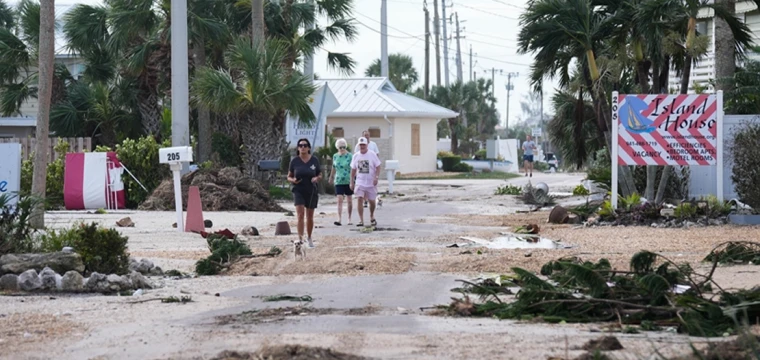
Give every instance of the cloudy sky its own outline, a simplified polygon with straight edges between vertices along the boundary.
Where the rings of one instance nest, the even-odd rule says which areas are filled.
[[[519,73],[518,77],[512,79],[514,88],[510,97],[509,122],[514,125],[520,114],[519,101],[531,91],[528,76],[531,55],[516,55],[516,38],[519,31],[518,18],[523,10],[524,2],[520,0],[446,0],[446,16],[453,20],[447,27],[449,54],[449,80],[454,83],[456,76],[456,40],[452,38],[455,30],[454,14],[458,14],[462,37],[460,42],[462,57],[464,79],[469,80],[468,74],[471,65],[477,77],[491,77],[491,69],[497,69],[495,74],[497,104],[503,125],[506,108],[506,86],[508,73]],[[388,0],[388,37],[389,54],[398,52],[410,55],[420,76],[420,85],[424,80],[424,20],[423,3],[427,1],[431,16],[431,34],[433,6],[432,0]],[[355,16],[359,33],[355,41],[328,44],[325,48],[335,52],[347,52],[357,61],[356,76],[361,76],[372,61],[380,57],[380,0],[355,0]],[[326,52],[315,56],[315,72],[322,78],[342,77],[339,73],[331,70],[327,67]],[[63,0],[56,3],[58,11],[77,3],[98,4],[100,0]],[[431,85],[435,85],[436,78],[434,42],[431,41]],[[547,82],[544,107],[546,112],[550,112],[548,104],[554,85]],[[473,53],[472,64],[469,57],[470,47]],[[443,40],[441,46],[443,68]],[[442,69],[442,83],[444,78]],[[441,8],[439,0],[439,13]]]

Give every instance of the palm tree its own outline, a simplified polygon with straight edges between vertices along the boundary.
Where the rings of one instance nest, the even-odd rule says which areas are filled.
[[[448,87],[442,86],[435,86],[431,88],[429,101],[436,104],[450,109],[460,114],[458,117],[448,119],[448,126],[451,139],[451,152],[455,154],[459,153],[459,145],[460,137],[465,135],[466,125],[465,127],[463,118],[471,113],[475,103],[476,96],[473,92],[473,87],[467,86],[461,82],[455,82]]]
[[[55,9],[54,0],[42,0],[40,6],[38,54],[39,61],[38,65],[39,73],[38,79],[39,99],[38,106],[37,123],[35,135],[36,141],[32,188],[32,193],[41,199],[45,199],[49,140],[49,121],[52,93],[54,72],[55,34]],[[41,204],[36,207],[30,220],[30,224],[36,228],[44,228],[44,206]]]
[[[23,102],[37,96],[37,73],[29,69],[36,65],[39,42],[40,28],[40,5],[29,0],[22,0],[15,11],[18,21],[14,20],[14,13],[5,3],[0,0],[0,16],[3,25],[0,29],[0,113],[5,116],[17,114]]]
[[[261,159],[276,159],[280,158],[284,140],[284,128],[273,118],[282,108],[297,116],[302,121],[313,121],[314,115],[309,108],[307,99],[316,90],[307,77],[299,73],[292,73],[282,65],[282,58],[287,54],[288,48],[282,41],[270,40],[261,45],[254,45],[244,37],[234,43],[227,52],[225,64],[229,70],[205,68],[198,69],[191,87],[191,94],[194,102],[215,112],[250,115],[242,118],[238,125],[239,135],[238,141],[243,144],[244,158],[247,173],[255,173],[255,163]]]
[[[605,8],[589,0],[535,0],[528,3],[527,9],[520,17],[521,29],[518,38],[518,54],[534,53],[534,62],[531,69],[531,80],[536,90],[540,91],[544,78],[559,77],[561,87],[566,87],[570,81],[570,67],[573,60],[577,60],[584,65],[583,76],[587,88],[602,114],[598,122],[599,133],[604,135],[608,150],[612,148],[609,108],[606,92],[602,91],[596,86],[601,76],[597,63],[597,51],[603,48],[604,42],[611,34],[615,33],[615,22],[605,14]],[[620,165],[621,192],[626,195],[636,192],[630,168]]]
[[[289,43],[288,54],[284,60],[285,67],[289,69],[298,63],[299,57],[310,55],[321,49],[327,52],[328,65],[346,75],[350,75],[354,73],[355,61],[346,53],[334,52],[325,48],[328,41],[335,41],[344,40],[352,43],[358,33],[352,17],[353,7],[353,0],[323,0],[314,2],[303,0],[284,0],[280,2],[268,2],[265,7],[266,28],[268,37],[278,39]],[[326,19],[329,23],[323,27],[316,24],[320,18]],[[313,29],[309,25],[315,25]],[[304,29],[302,35],[300,29]]]
[[[389,77],[391,82],[399,92],[408,92],[412,90],[412,86],[417,83],[419,77],[412,60],[410,56],[398,53],[388,55],[389,67]],[[371,76],[376,77],[381,76],[381,59],[375,59],[371,65],[365,70],[365,76]]]

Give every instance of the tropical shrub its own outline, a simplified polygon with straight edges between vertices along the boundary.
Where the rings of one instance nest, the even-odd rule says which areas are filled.
[[[146,199],[161,182],[170,176],[170,171],[168,166],[159,164],[158,152],[160,148],[171,146],[170,139],[165,140],[163,144],[158,143],[153,136],[145,136],[137,139],[125,139],[121,144],[117,144],[115,151],[119,159],[124,165],[147,189],[147,191],[140,186],[132,177],[125,173],[123,179],[127,193],[127,207],[131,208],[135,208]],[[106,147],[98,147],[95,151],[111,151],[111,149]]]
[[[521,187],[509,184],[506,184],[502,186],[498,186],[496,190],[495,191],[494,195],[519,195],[523,192]]]
[[[218,156],[218,160],[222,163],[224,167],[238,167],[242,162],[239,148],[232,139],[225,135],[217,132],[212,135],[212,145],[211,143],[212,151]]]
[[[209,234],[206,240],[210,251],[213,253],[206,258],[201,260],[196,263],[196,273],[199,275],[216,275],[221,271],[223,263],[227,263],[235,259],[241,255],[252,255],[251,250],[246,244],[237,238],[229,239],[224,236],[215,234]]]
[[[39,238],[39,247],[41,251],[46,252],[60,251],[63,247],[72,247],[82,258],[87,273],[96,272],[106,274],[124,274],[128,273],[129,257],[127,250],[128,238],[120,234],[117,230],[100,227],[96,222],[89,224],[79,223],[67,229],[51,230]]]
[[[461,157],[459,156],[447,156],[441,158],[442,165],[442,169],[446,172],[448,172],[455,171],[453,167],[461,162]]]
[[[757,172],[760,167],[760,123],[745,123],[735,134],[732,143],[729,144],[729,154],[733,161],[731,177],[740,200],[754,209],[760,209],[760,179],[760,173]]]
[[[455,164],[452,169],[453,172],[471,172],[473,171],[473,167],[465,163],[460,163],[462,162]]]
[[[445,157],[453,157],[454,155],[452,152],[443,150],[442,151],[438,151],[437,155],[437,159],[441,159]]]
[[[54,146],[55,152],[59,155],[56,159],[48,164],[46,175],[46,186],[45,205],[47,210],[57,210],[63,207],[64,203],[63,198],[63,192],[65,168],[65,158],[66,154],[69,150],[69,144],[65,141],[60,141]],[[32,188],[34,152],[26,160],[22,161],[20,190],[22,194],[30,194]]]
[[[34,241],[33,237],[36,231],[30,226],[29,221],[32,211],[41,201],[39,198],[28,195],[22,195],[18,198],[15,206],[10,205],[12,200],[19,195],[5,193],[0,195],[0,255],[11,253],[23,253],[32,251],[34,247]]]

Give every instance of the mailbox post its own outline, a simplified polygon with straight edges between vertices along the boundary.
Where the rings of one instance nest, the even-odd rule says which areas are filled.
[[[184,163],[191,163],[193,159],[192,147],[183,146],[177,147],[163,148],[159,149],[159,162],[162,164],[169,164],[171,170],[173,174],[173,178],[175,199],[175,205],[177,217],[177,228],[179,232],[184,232],[183,211],[181,185],[181,171]]]
[[[399,168],[399,164],[398,160],[386,160],[385,168],[387,172],[388,188],[389,194],[393,194],[393,181],[395,177],[395,173]]]

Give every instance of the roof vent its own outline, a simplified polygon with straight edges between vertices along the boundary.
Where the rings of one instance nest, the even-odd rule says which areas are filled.
[[[357,91],[355,90],[353,91],[355,96],[357,95]]]
[[[367,84],[364,84],[364,87],[365,89],[369,87],[368,86]]]

